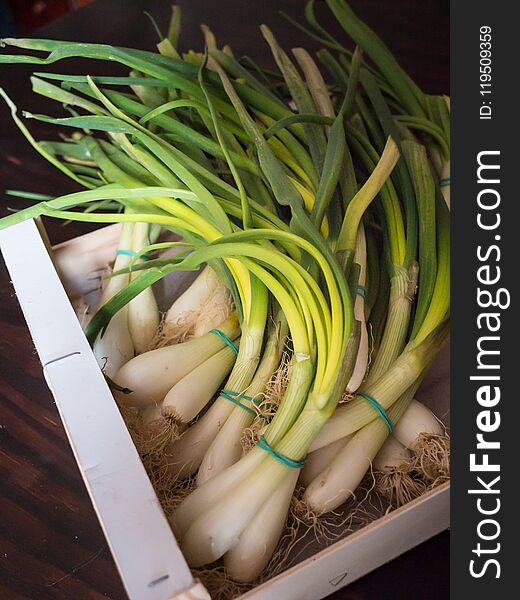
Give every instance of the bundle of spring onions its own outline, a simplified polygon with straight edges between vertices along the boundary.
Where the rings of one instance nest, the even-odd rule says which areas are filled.
[[[26,113],[22,116],[60,127],[61,141],[35,141],[6,91],[0,91],[18,127],[37,152],[85,189],[58,198],[11,191],[39,201],[0,220],[0,228],[41,215],[58,219],[123,224],[112,271],[104,280],[100,304],[85,330],[120,406],[140,443],[149,468],[157,470],[158,493],[187,560],[193,568],[222,560],[229,576],[240,583],[258,579],[277,547],[297,485],[305,489],[301,501],[316,518],[337,508],[351,498],[373,463],[383,490],[395,505],[405,502],[450,476],[445,432],[427,409],[412,399],[447,337],[449,313],[449,103],[447,98],[423,93],[402,69],[380,38],[352,12],[345,0],[327,0],[326,4],[355,46],[353,52],[320,25],[311,0],[303,11],[306,22],[291,22],[323,45],[316,58],[300,47],[288,54],[266,25],[260,29],[278,69],[271,72],[235,57],[230,46],[220,47],[211,31],[203,25],[205,51],[180,53],[180,10],[175,6],[167,35],[153,52],[94,44],[35,39],[3,39],[2,44],[16,50],[0,55],[0,63],[30,63],[41,69],[73,56],[119,63],[125,72],[119,76],[67,75],[40,69],[32,75],[33,91],[64,106],[60,117]],[[153,284],[175,272],[202,270],[193,284],[160,319]]]

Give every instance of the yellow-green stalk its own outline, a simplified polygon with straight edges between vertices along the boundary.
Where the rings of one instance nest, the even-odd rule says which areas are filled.
[[[269,329],[269,335],[263,352],[262,359],[250,384],[243,392],[248,398],[239,397],[235,398],[244,406],[235,406],[208,449],[200,466],[197,475],[197,485],[200,485],[240,459],[242,452],[241,438],[243,430],[250,425],[255,416],[255,402],[259,402],[273,373],[278,366],[287,335],[287,325],[284,318],[281,314],[275,323],[271,323]]]

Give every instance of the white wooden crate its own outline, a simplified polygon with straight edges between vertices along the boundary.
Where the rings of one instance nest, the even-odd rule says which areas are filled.
[[[0,246],[42,364],[45,378],[52,392],[80,470],[130,600],[203,600],[209,597],[202,585],[194,580],[167,522],[128,432],[81,328],[71,302],[95,292],[89,275],[109,261],[118,238],[118,226],[112,226],[56,246],[51,256],[35,222],[28,221],[0,232]],[[444,484],[405,506],[382,517],[243,595],[243,600],[319,600],[449,527],[449,484]],[[445,419],[449,409],[449,361],[446,351],[428,375],[418,395],[438,416]]]

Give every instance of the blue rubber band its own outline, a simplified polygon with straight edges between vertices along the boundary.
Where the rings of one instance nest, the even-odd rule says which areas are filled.
[[[149,259],[151,258],[146,255],[139,255],[133,251],[121,249],[117,250],[116,254],[119,255],[123,255],[131,257],[137,257],[143,260],[151,260]]]
[[[356,286],[357,294],[364,298],[366,297],[366,287],[363,285],[359,284]]]
[[[237,354],[238,354],[238,349],[236,345],[220,330],[218,329],[213,329],[209,331],[215,334],[219,337]]]
[[[244,410],[256,416],[257,412],[251,408],[242,403],[237,398],[240,397],[250,400],[254,402],[254,399],[248,396],[243,395],[227,390],[222,390],[219,395],[222,397],[238,406]]]
[[[357,395],[362,397],[369,402],[379,415],[385,423],[391,434],[393,430],[393,424],[385,410],[377,400],[367,394],[361,392],[357,392]]]
[[[439,184],[441,188],[450,186],[450,177],[446,177],[442,179],[441,179]]]
[[[297,461],[292,459],[284,455],[279,453],[271,447],[263,435],[261,435],[256,445],[260,448],[268,453],[272,456],[282,464],[291,468],[300,469],[305,465],[305,460]]]

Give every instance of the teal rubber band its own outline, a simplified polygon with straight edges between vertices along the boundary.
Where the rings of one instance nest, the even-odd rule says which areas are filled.
[[[366,287],[363,285],[359,284],[356,286],[357,292],[357,294],[364,298],[366,297]]]
[[[261,435],[256,445],[260,448],[268,453],[272,456],[282,464],[291,468],[300,469],[305,465],[305,460],[297,461],[292,459],[278,452],[271,447],[263,435]]]
[[[446,178],[441,179],[439,184],[441,188],[450,186],[450,177],[446,177]]]
[[[259,400],[247,395],[239,393],[234,391],[223,389],[222,392],[229,395],[236,397],[242,398],[256,404],[260,401]]]
[[[257,415],[256,411],[240,402],[234,395],[236,394],[238,396],[243,397],[247,399],[248,397],[237,394],[234,392],[232,393],[226,390],[222,390],[219,395],[222,397],[238,406],[244,410],[256,416]]]
[[[361,392],[357,392],[357,395],[362,397],[369,402],[379,415],[385,423],[391,434],[393,430],[393,424],[385,410],[377,400],[367,394]]]
[[[137,257],[143,260],[151,260],[149,259],[151,258],[146,255],[139,255],[136,253],[132,251],[122,249],[124,250],[117,250],[116,254],[119,255],[123,255],[133,257]]]
[[[237,354],[238,354],[238,349],[236,345],[220,330],[218,329],[213,329],[209,332],[213,333],[219,337]]]

